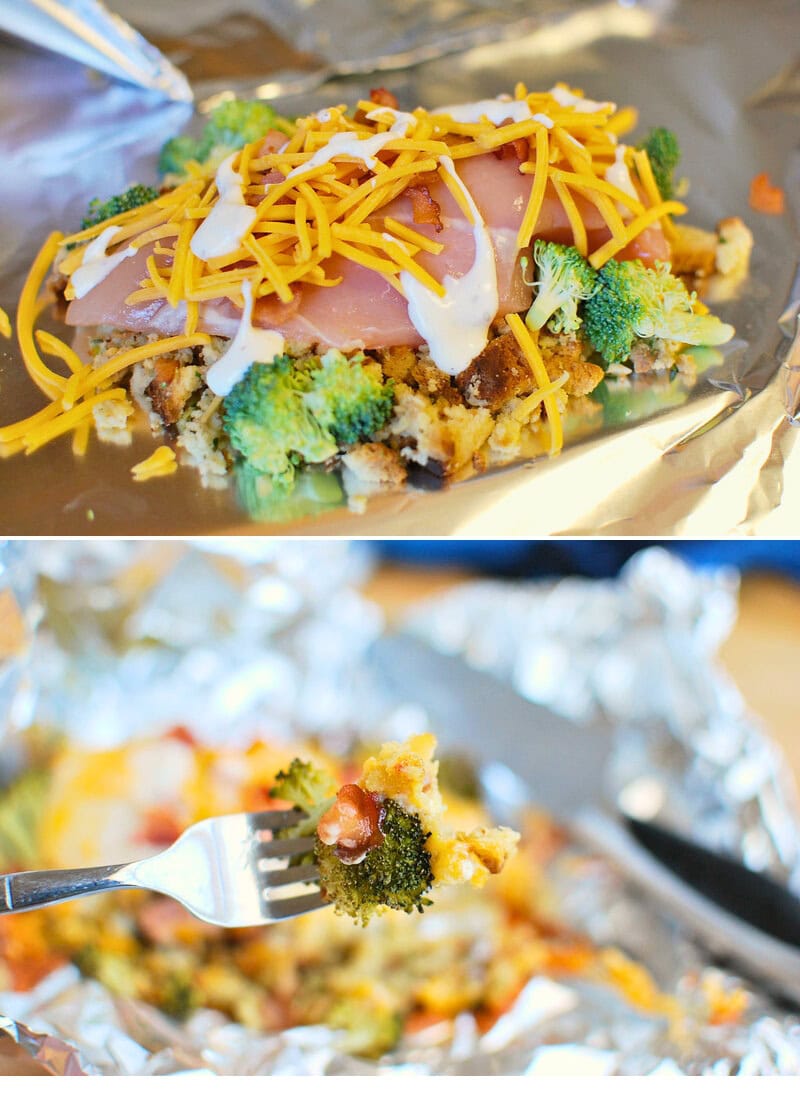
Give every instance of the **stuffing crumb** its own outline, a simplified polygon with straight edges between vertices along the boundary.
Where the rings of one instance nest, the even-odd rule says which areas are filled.
[[[133,413],[133,406],[129,401],[111,400],[100,402],[93,407],[92,412],[98,438],[102,441],[122,446],[131,444],[132,435],[127,423]]]
[[[184,463],[197,469],[204,487],[216,489],[225,488],[228,482],[228,462],[220,442],[224,434],[218,406],[220,400],[209,390],[205,390],[196,404],[180,420],[177,427],[177,444],[184,452]]]
[[[747,274],[753,245],[753,235],[740,217],[730,217],[719,222],[717,227],[718,239],[715,256],[715,267],[717,272],[726,276]]]

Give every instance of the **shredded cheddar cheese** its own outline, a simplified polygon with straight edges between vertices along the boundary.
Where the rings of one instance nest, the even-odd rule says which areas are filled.
[[[550,435],[550,455],[556,455],[563,447],[563,427],[559,408],[556,399],[556,390],[551,383],[534,335],[526,326],[522,319],[517,314],[508,314],[505,318],[532,370],[545,407]],[[559,388],[567,379],[562,379]]]
[[[158,448],[146,459],[133,466],[131,472],[135,481],[140,482],[155,478],[169,475],[175,472],[177,468],[177,461],[175,453],[170,447],[163,445]]]
[[[7,339],[11,338],[12,332],[12,328],[10,319],[4,310],[0,309],[0,335]]]

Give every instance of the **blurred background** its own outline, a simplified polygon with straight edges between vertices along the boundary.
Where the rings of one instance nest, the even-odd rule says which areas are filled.
[[[366,593],[380,604],[391,618],[399,619],[414,601],[440,594],[465,581],[479,577],[518,579],[578,575],[596,578],[615,577],[633,555],[650,546],[663,546],[697,568],[707,570],[728,567],[741,574],[738,620],[719,653],[746,702],[764,722],[770,735],[782,748],[792,768],[796,784],[800,785],[800,734],[797,716],[796,679],[800,665],[800,541],[725,540],[663,541],[586,539],[525,541],[398,540],[372,543],[378,566],[366,584]]]

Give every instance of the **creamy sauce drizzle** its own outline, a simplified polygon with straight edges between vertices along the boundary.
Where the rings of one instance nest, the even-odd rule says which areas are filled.
[[[473,233],[475,248],[475,258],[469,272],[457,279],[447,274],[442,281],[446,293],[441,298],[405,271],[400,272],[400,281],[408,301],[408,317],[429,346],[432,359],[442,371],[452,376],[460,374],[486,345],[489,326],[497,314],[499,303],[495,254],[490,234],[470,193],[458,176],[451,157],[441,156],[440,161],[459,183],[474,218]]]
[[[202,260],[206,260],[227,255],[240,247],[243,239],[255,223],[257,216],[256,208],[248,206],[245,200],[242,177],[233,170],[233,162],[239,153],[234,153],[223,161],[218,168],[215,179],[218,192],[218,198],[211,211],[192,236],[190,247],[193,254]]]
[[[580,113],[592,113],[607,110],[616,110],[616,105],[610,102],[599,102],[582,98],[564,88],[555,86],[549,89],[549,93],[561,106],[570,107]]]
[[[98,237],[87,246],[79,266],[72,274],[71,280],[75,298],[81,299],[108,276],[122,261],[136,254],[137,249],[129,247],[110,255],[105,254],[112,237],[119,231],[120,227],[112,224],[100,233]]]
[[[339,157],[361,160],[369,169],[375,169],[377,153],[389,143],[399,137],[408,136],[409,132],[417,123],[415,116],[386,107],[382,107],[370,113],[367,117],[374,120],[382,114],[390,114],[396,119],[388,131],[365,138],[346,132],[336,133],[304,163],[295,167],[286,178],[290,179]]]
[[[613,164],[608,166],[604,174],[606,181],[635,199],[639,198],[624,159],[627,146],[621,143],[615,150],[615,160]],[[618,208],[627,213],[628,208],[624,207],[622,203],[617,203]]]
[[[531,118],[542,123],[548,129],[552,128],[553,120],[543,113],[532,114],[530,107],[526,100],[516,100],[500,97],[495,99],[490,99],[441,107],[430,113],[449,115],[454,121],[465,124],[480,123],[484,117],[497,127],[509,118],[513,122],[520,122]]]
[[[241,286],[245,304],[237,332],[224,354],[210,368],[206,377],[207,386],[218,396],[227,396],[231,390],[244,376],[251,365],[255,362],[269,363],[284,351],[285,341],[281,334],[271,330],[255,328],[252,324],[253,299],[250,281],[244,281]]]

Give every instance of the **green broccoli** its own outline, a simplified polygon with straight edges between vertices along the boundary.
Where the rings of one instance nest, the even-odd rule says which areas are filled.
[[[320,868],[320,885],[338,912],[348,915],[366,925],[371,917],[382,906],[407,912],[420,911],[430,902],[423,896],[431,887],[433,879],[430,855],[425,845],[430,834],[423,831],[419,817],[406,812],[394,800],[384,800],[381,804],[378,826],[382,836],[381,843],[368,851],[360,863],[345,863],[339,858],[336,845],[325,844],[317,837],[313,858]],[[283,837],[309,836],[316,832],[321,817],[335,802],[336,783],[324,770],[306,761],[294,759],[286,771],[278,773],[270,794],[293,804],[307,815],[302,821],[281,831]],[[299,856],[292,863],[308,862],[311,856]]]
[[[319,367],[311,370],[312,388],[305,398],[307,405],[320,425],[331,434],[339,445],[352,444],[371,437],[382,428],[391,416],[394,397],[393,381],[384,383],[379,365],[359,353],[348,359],[340,351],[330,350],[322,356]]]
[[[596,293],[586,303],[584,313],[584,330],[589,341],[608,363],[626,361],[636,338],[659,338],[692,345],[717,345],[725,343],[733,337],[735,329],[711,314],[698,314],[692,311],[696,295],[688,291],[682,281],[670,273],[668,264],[659,264],[654,268],[646,268],[640,260],[618,262],[612,258],[599,270]]]
[[[159,171],[162,176],[183,177],[186,173],[187,161],[195,161],[207,168],[214,168],[231,153],[264,135],[271,129],[276,129],[288,134],[292,133],[292,125],[289,120],[277,114],[272,106],[260,100],[244,100],[232,99],[220,104],[211,112],[199,138],[183,135],[170,139],[162,148],[159,160]]]
[[[223,422],[232,444],[248,463],[271,478],[275,488],[290,489],[294,481],[296,467],[303,462],[314,463],[323,462],[337,453],[337,445],[333,436],[317,422],[303,398],[311,387],[310,372],[300,369],[290,356],[277,356],[271,363],[254,363],[241,381],[235,385],[223,402]]]
[[[384,839],[380,845],[369,850],[359,863],[344,864],[337,854],[336,846],[323,844],[318,838],[315,849],[315,858],[320,870],[320,883],[337,912],[348,915],[365,925],[378,909],[386,907],[407,912],[420,911],[431,902],[423,896],[431,889],[433,879],[430,854],[425,845],[430,834],[423,831],[419,817],[405,812],[394,800],[384,800],[379,827]]]
[[[336,792],[336,784],[332,777],[322,769],[309,762],[294,758],[287,771],[281,771],[275,777],[275,783],[270,792],[271,796],[291,803],[308,815],[317,812],[322,805],[326,809],[331,805]]]
[[[349,359],[337,351],[329,351],[320,359],[314,356],[296,361],[286,355],[277,357],[271,364],[255,363],[226,398],[223,405],[223,420],[233,445],[252,467],[271,478],[275,489],[285,491],[293,487],[297,467],[305,463],[320,463],[333,456],[339,448],[370,437],[384,425],[391,414],[393,399],[393,384],[383,382],[379,366],[359,353]]]
[[[278,116],[273,107],[261,100],[250,100],[232,99],[221,103],[212,111],[203,132],[203,136],[212,149],[216,148],[225,150],[224,155],[260,138],[272,129],[278,129],[290,136],[292,128],[288,120]]]
[[[669,129],[662,127],[657,127],[652,129],[638,148],[645,150],[648,156],[655,180],[663,200],[672,199],[674,192],[674,174],[680,160],[681,153],[676,135]]]
[[[331,1030],[343,1032],[336,1044],[337,1048],[344,1053],[367,1058],[377,1058],[395,1048],[402,1035],[402,1017],[389,1006],[378,1002],[376,998],[352,996],[338,999],[323,1021]]]
[[[567,246],[538,239],[534,246],[534,259],[538,270],[537,295],[526,316],[526,325],[533,330],[539,330],[546,324],[554,333],[575,332],[582,323],[577,311],[579,302],[590,298],[595,290],[597,274],[574,246]]]
[[[151,202],[158,197],[159,192],[151,187],[139,184],[135,184],[121,194],[105,200],[95,198],[90,201],[87,212],[81,223],[81,229],[86,229],[99,223]]]

